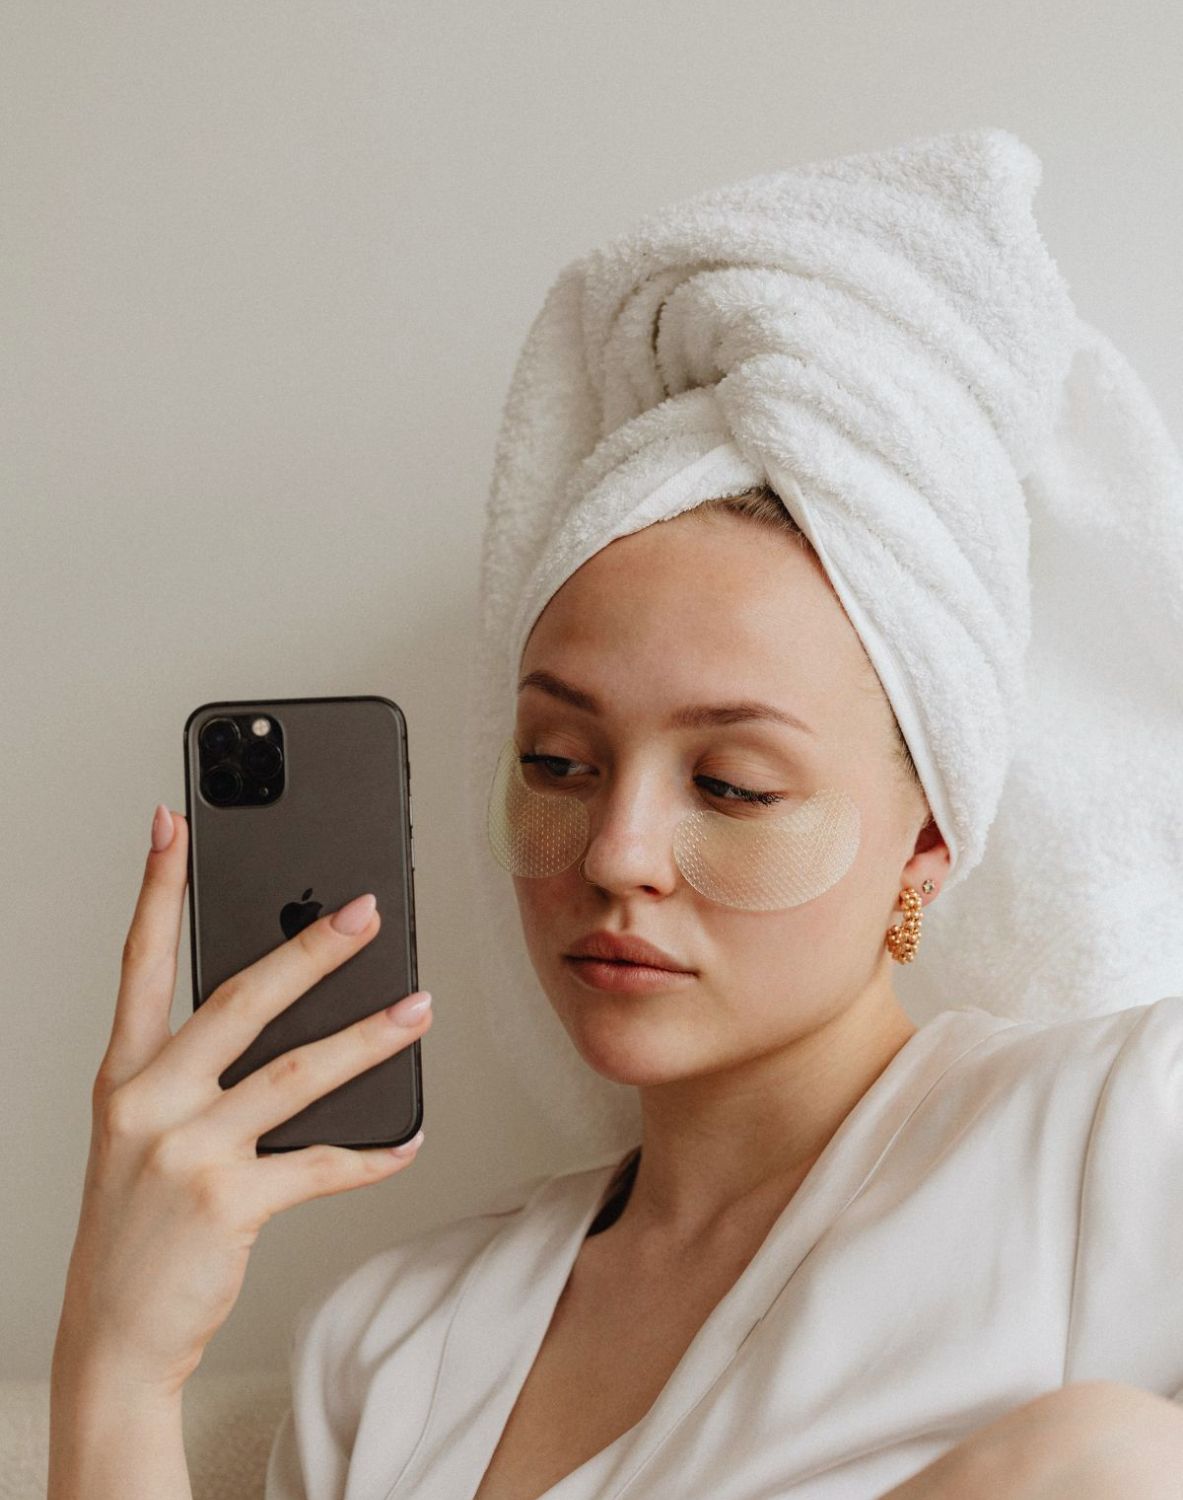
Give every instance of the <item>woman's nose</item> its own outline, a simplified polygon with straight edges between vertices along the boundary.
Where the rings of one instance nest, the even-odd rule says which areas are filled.
[[[663,810],[650,795],[639,793],[629,796],[624,788],[590,809],[590,827],[587,849],[575,868],[591,883],[619,895],[638,888],[667,892],[675,887],[680,877],[673,851],[673,836],[679,813],[673,808]]]

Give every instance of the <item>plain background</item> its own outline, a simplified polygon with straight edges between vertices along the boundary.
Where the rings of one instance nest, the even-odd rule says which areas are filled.
[[[238,1305],[205,1354],[205,1370],[282,1366],[294,1308],[392,1240],[459,1216],[502,1184],[570,1166],[489,1048],[477,1013],[462,838],[464,673],[472,636],[483,507],[504,393],[525,333],[559,267],[665,201],[748,175],[965,126],[1010,128],[1044,159],[1036,216],[1083,315],[1112,337],[1144,377],[1176,436],[1182,431],[1179,280],[1182,12],[1176,4],[1051,0],[702,3],[292,0],[112,1],[8,0],[0,24],[4,250],[0,263],[3,334],[3,995],[0,1090],[4,1113],[2,1377],[47,1374],[89,1142],[91,1081],[109,1035],[123,942],[141,881],[154,802],[184,809],[180,729],[192,708],[214,698],[375,693],[395,698],[409,718],[416,814],[419,966],[438,1013],[423,1053],[428,1138],[415,1166],[385,1183],[289,1209],[262,1230]],[[173,1029],[192,1013],[184,926]]]

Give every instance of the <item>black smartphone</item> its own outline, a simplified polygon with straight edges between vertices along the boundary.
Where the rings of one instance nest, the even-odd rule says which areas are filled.
[[[185,797],[189,830],[189,919],[194,1010],[222,983],[319,917],[367,891],[375,894],[382,923],[378,936],[273,1018],[218,1080],[226,1089],[284,1051],[329,1035],[418,989],[413,882],[414,861],[408,744],[404,714],[397,704],[381,696],[221,701],[196,707],[184,724]],[[400,1144],[417,1134],[423,1119],[419,1040],[322,1096],[258,1138],[259,1154],[323,1143],[358,1148]]]

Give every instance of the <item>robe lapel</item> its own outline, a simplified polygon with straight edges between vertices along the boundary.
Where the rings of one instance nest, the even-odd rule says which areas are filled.
[[[541,1500],[612,1500],[630,1488],[650,1457],[668,1440],[722,1375],[811,1249],[868,1181],[904,1123],[942,1074],[985,1034],[1011,1023],[974,1006],[939,1013],[912,1037],[844,1119],[734,1285],[708,1315],[649,1411],[629,1430],[547,1490]],[[491,1242],[470,1269],[446,1336],[435,1396],[424,1431],[386,1500],[438,1495],[470,1500],[490,1459],[543,1340],[560,1295],[621,1157],[616,1155],[607,1163],[550,1179]]]
[[[585,1236],[622,1156],[617,1152],[608,1163],[548,1179],[490,1242],[470,1268],[444,1339],[433,1400],[424,1431],[385,1500],[431,1495],[468,1500],[477,1488],[535,1358]]]

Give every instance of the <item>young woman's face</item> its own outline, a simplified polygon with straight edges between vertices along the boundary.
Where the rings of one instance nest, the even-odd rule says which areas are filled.
[[[556,876],[513,878],[525,939],[540,982],[585,1062],[617,1081],[641,1085],[713,1071],[787,1044],[850,1004],[890,963],[883,937],[899,913],[901,876],[929,814],[921,793],[908,787],[894,758],[892,712],[857,635],[814,554],[742,518],[691,512],[614,541],[584,564],[548,602],[525,645],[520,678],[541,674],[518,694],[515,740],[522,752],[558,758],[548,767],[530,766],[532,784],[581,798],[588,808],[587,857]],[[859,844],[850,867],[829,889],[789,909],[752,911],[717,904],[689,884],[675,862],[672,836],[681,818],[700,807],[734,812],[736,789],[782,794],[779,807],[744,807],[745,815],[779,816],[823,788],[841,789],[859,809]],[[693,974],[649,993],[619,993],[590,985],[566,954],[578,940],[598,928],[645,939]],[[667,726],[675,709],[739,701],[765,703],[803,721],[807,731],[763,719],[692,729]],[[579,708],[547,688],[572,688],[598,705]]]

